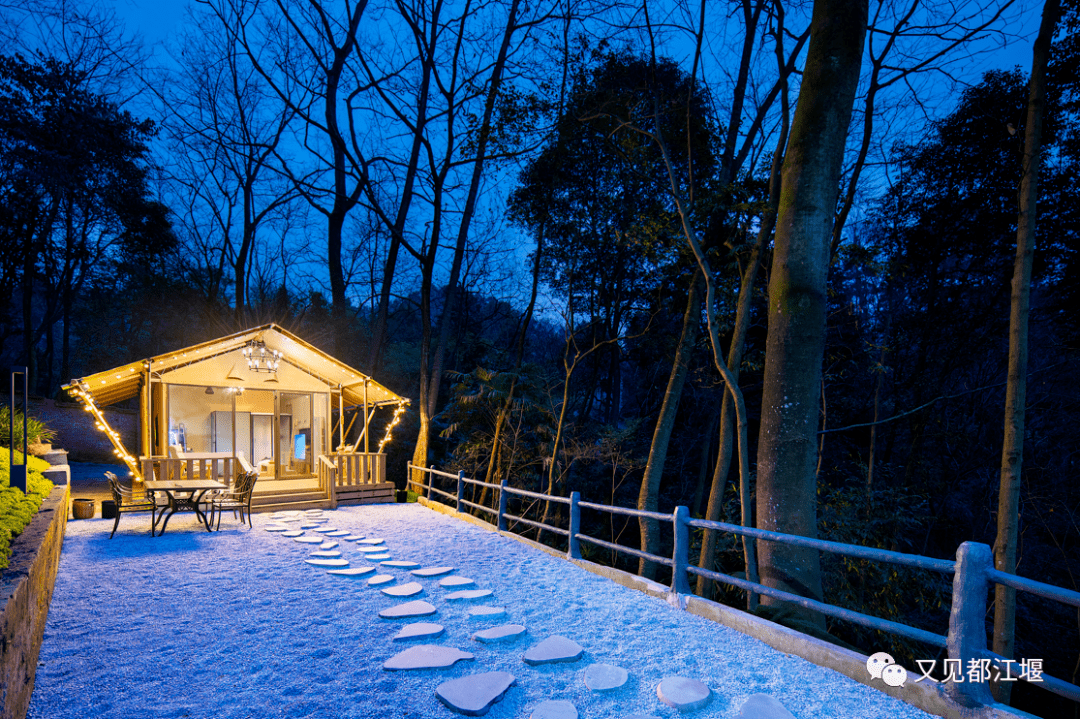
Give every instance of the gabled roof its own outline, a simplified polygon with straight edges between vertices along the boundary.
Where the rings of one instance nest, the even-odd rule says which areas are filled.
[[[406,403],[410,401],[396,394],[357,370],[343,363],[275,324],[262,326],[74,380],[69,385],[82,384],[91,394],[99,406],[109,405],[137,395],[147,366],[155,376],[168,383],[178,384],[308,391],[327,391],[327,386],[334,390],[340,386],[345,404],[349,406],[364,404],[366,381],[368,402],[373,405]],[[250,340],[262,340],[268,350],[277,350],[283,354],[278,372],[269,374],[251,372],[241,352]]]

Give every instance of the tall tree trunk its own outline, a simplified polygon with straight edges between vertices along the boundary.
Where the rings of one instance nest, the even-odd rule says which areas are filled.
[[[653,512],[657,511],[659,490],[668,448],[696,337],[700,318],[700,272],[695,271],[691,279],[678,346],[652,439],[646,467],[641,483],[636,509]],[[642,551],[659,555],[660,547],[660,529],[658,520],[647,518],[639,518]],[[638,573],[642,576],[651,579],[655,578],[657,567],[655,562],[640,559]]]
[[[995,569],[1015,574],[1018,536],[1018,509],[1023,458],[1030,288],[1033,255],[1036,239],[1038,180],[1041,161],[1041,137],[1045,111],[1046,73],[1053,36],[1060,11],[1059,0],[1047,0],[1044,6],[1040,30],[1034,45],[1025,130],[1022,177],[1020,186],[1017,242],[1011,298],[1009,355],[1003,451],[1001,463],[997,534],[994,547]],[[993,651],[1007,658],[1013,658],[1016,590],[999,584],[995,589]],[[1008,703],[1011,691],[1011,682],[1000,682],[994,687],[998,700]]]
[[[825,328],[826,283],[833,216],[836,206],[842,160],[859,74],[868,14],[868,0],[815,0],[807,58],[784,165],[769,297],[768,330],[758,454],[756,523],[760,529],[812,537],[816,535],[816,487],[814,467]],[[822,596],[818,551],[761,541],[759,545],[761,580],[767,586],[818,599]],[[779,603],[764,596],[765,604]]]

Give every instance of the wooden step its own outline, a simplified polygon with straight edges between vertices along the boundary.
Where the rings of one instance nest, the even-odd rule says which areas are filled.
[[[357,505],[383,503],[394,503],[396,499],[396,488],[393,482],[384,482],[373,484],[345,486],[337,488],[336,496],[339,505]]]
[[[330,509],[330,501],[324,497],[318,500],[313,500],[289,501],[271,504],[257,505],[253,504],[251,508],[252,513],[261,513],[282,510]]]

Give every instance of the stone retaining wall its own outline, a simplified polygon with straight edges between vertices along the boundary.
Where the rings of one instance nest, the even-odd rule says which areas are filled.
[[[67,519],[68,485],[56,487],[45,500],[35,518],[11,544],[12,553],[9,566],[0,572],[0,708],[0,719],[24,719],[33,689],[35,672],[58,567]]]

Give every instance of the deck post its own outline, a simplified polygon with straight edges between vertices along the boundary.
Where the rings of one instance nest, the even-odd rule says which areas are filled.
[[[507,494],[506,490],[507,482],[505,479],[500,481],[500,490],[499,505],[497,519],[497,526],[499,531],[506,531],[507,527],[505,516],[507,509]]]
[[[427,494],[428,499],[432,499],[432,493],[433,481],[435,466],[434,464],[430,464],[428,471]]]
[[[961,544],[957,552],[952,601],[947,638],[948,659],[959,661],[961,680],[946,682],[946,691],[956,702],[966,707],[978,707],[995,703],[987,682],[963,681],[970,662],[987,658],[987,650],[985,622],[987,603],[988,570],[992,567],[992,550],[987,544],[968,541]]]
[[[672,517],[674,537],[672,581],[671,588],[673,593],[682,594],[692,594],[687,575],[687,569],[689,553],[689,527],[687,523],[690,517],[688,508],[680,505],[676,507]]]
[[[574,490],[570,495],[568,559],[581,559],[580,544],[578,537],[580,526],[580,506],[579,508],[580,493]]]
[[[456,512],[461,513],[463,509],[464,470],[459,470],[457,478],[456,507]]]

